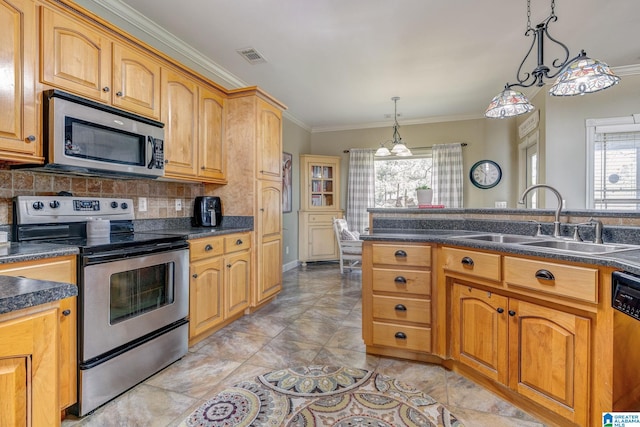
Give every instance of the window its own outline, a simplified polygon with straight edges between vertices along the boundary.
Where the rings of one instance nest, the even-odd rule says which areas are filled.
[[[637,121],[640,115],[611,119],[587,120],[588,151],[589,157],[588,172],[589,170],[587,200],[589,208],[604,210],[636,210],[640,208],[640,126]]]
[[[416,188],[423,185],[427,185],[431,187],[432,179],[432,158],[430,153],[426,155],[416,155],[409,157],[384,157],[375,159],[375,207],[379,208],[386,207],[418,207]]]

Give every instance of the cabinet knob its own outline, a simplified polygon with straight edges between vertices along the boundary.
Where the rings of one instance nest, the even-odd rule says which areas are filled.
[[[196,274],[195,272],[192,276],[193,278],[197,278],[198,276],[197,272]]]
[[[407,337],[405,333],[401,332],[396,332],[394,336],[398,339],[406,339]]]
[[[472,258],[468,257],[463,257],[461,261],[462,265],[465,266],[472,267],[474,264],[474,262]]]
[[[62,315],[65,316],[69,316],[71,314],[71,310],[69,309],[65,309],[67,310],[62,311]]]
[[[169,159],[165,159],[164,163],[167,164],[169,164]]]
[[[394,278],[394,282],[397,284],[401,284],[403,285],[407,283],[407,281],[405,277],[402,276],[398,276]]]
[[[242,245],[243,243],[244,242],[240,239],[239,238],[236,242],[236,245]]]
[[[108,93],[110,90],[111,89],[107,86],[106,86],[102,88],[103,92]]]
[[[555,276],[550,271],[545,269],[543,269],[536,271],[535,276],[535,277],[540,280],[551,281],[555,280]]]
[[[513,317],[514,315],[515,317],[516,313],[514,310],[509,310],[508,312],[509,316]]]
[[[26,138],[28,142],[32,142],[36,141],[36,137],[34,135],[30,135]]]
[[[204,249],[206,251],[211,251],[213,249],[212,245],[208,244],[207,244]]]
[[[226,264],[227,268],[231,268],[231,264],[227,264],[227,266]]]
[[[407,307],[402,304],[398,304],[393,308],[397,311],[407,311]]]
[[[501,314],[504,312],[504,309],[500,307],[496,309],[496,311]]]
[[[116,96],[121,97],[123,96],[123,92],[119,91],[117,93],[116,91]]]
[[[394,253],[395,257],[407,258],[407,253],[403,250],[398,250]]]

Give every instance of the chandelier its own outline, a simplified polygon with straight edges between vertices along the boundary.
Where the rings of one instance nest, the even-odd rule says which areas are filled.
[[[507,83],[504,90],[494,97],[485,113],[486,118],[507,118],[530,112],[535,108],[523,93],[511,88],[516,87],[527,88],[536,85],[541,87],[545,84],[544,79],[557,78],[550,90],[550,94],[556,96],[565,96],[582,95],[599,91],[617,84],[621,80],[611,70],[607,64],[587,57],[583,49],[576,57],[569,59],[569,51],[566,45],[552,37],[549,33],[549,24],[558,20],[555,14],[555,0],[551,0],[551,14],[546,20],[533,28],[531,24],[531,15],[530,0],[527,0],[527,29],[524,35],[533,37],[532,43],[518,69],[516,77],[518,83]],[[550,67],[544,64],[544,37],[564,50],[564,60],[554,59]],[[523,73],[522,68],[531,54],[537,42],[537,67],[529,73]]]
[[[399,132],[399,125],[397,119],[397,102],[400,98],[396,96],[391,98],[394,103],[394,114],[393,137],[392,141],[386,141],[380,144],[380,146],[375,153],[375,156],[382,157],[393,155],[400,156],[409,156],[413,155],[403,142]],[[390,145],[391,149],[386,147],[387,143]]]

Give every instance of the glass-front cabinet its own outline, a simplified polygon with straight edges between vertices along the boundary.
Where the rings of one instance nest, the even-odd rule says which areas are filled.
[[[302,210],[335,210],[339,209],[339,191],[340,181],[339,172],[340,158],[332,156],[323,156],[301,155],[301,175],[302,179],[301,194],[302,198],[301,202]]]
[[[308,261],[318,261],[335,260],[339,258],[337,244],[333,228],[333,218],[343,218],[343,213],[340,207],[340,164],[341,158],[336,156],[308,155],[300,155],[301,194],[301,209],[299,213],[299,258],[304,264]]]

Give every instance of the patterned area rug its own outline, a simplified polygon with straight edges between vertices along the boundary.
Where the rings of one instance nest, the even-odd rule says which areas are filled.
[[[322,366],[309,366],[274,371],[237,384],[221,392],[202,405],[181,423],[180,427],[298,426],[338,427],[357,426],[391,427],[436,426],[463,426],[446,408],[429,396],[393,378],[371,371],[344,367]]]

